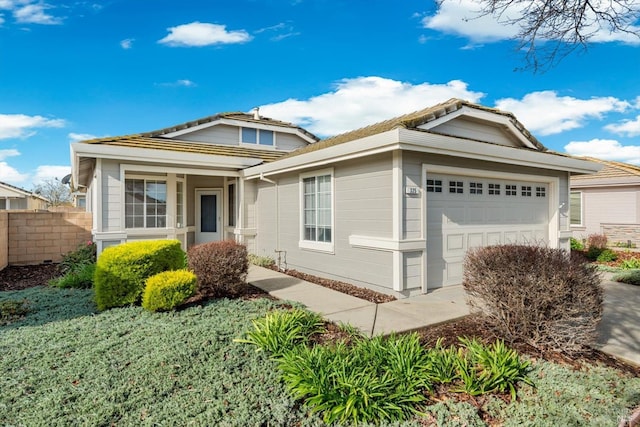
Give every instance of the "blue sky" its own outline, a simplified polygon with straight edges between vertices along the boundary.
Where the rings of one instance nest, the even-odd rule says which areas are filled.
[[[146,1],[136,0],[88,1],[0,0],[0,180],[29,189],[42,180],[70,173],[69,143],[78,139],[150,131],[225,111],[248,111],[259,105],[264,116],[297,123],[320,136],[328,136],[419,109],[456,97],[513,112],[542,143],[553,150],[640,164],[640,39],[601,31],[587,52],[572,55],[545,73],[515,70],[524,65],[523,58],[510,38],[517,30],[488,18],[472,19],[478,6],[471,0],[449,0],[439,10],[433,1],[324,0]]]

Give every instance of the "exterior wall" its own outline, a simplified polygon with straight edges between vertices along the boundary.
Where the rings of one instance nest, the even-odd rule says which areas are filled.
[[[76,249],[79,244],[92,239],[91,233],[92,217],[90,213],[82,212],[62,211],[58,212],[7,212],[8,224],[8,263],[12,265],[17,264],[30,265],[48,262],[60,262],[63,254]],[[2,227],[0,218],[0,231]]]
[[[175,139],[205,143],[228,145],[232,145],[236,146],[240,145],[240,134],[239,127],[228,125],[217,125],[208,128],[178,136]],[[286,133],[276,132],[276,149],[290,151],[308,144],[296,135]]]
[[[102,229],[98,231],[107,232],[116,232],[121,230],[122,212],[121,204],[122,196],[122,184],[120,180],[120,166],[117,161],[107,160],[102,160],[101,177],[101,199]]]
[[[637,238],[624,238],[624,236],[631,237],[629,226],[640,228],[640,186],[622,186],[618,187],[594,188],[572,188],[572,191],[582,191],[582,226],[571,226],[574,238],[585,239],[588,235],[604,233],[609,237],[610,242],[631,240],[635,242]],[[640,234],[637,230],[634,234]]]
[[[9,242],[8,235],[9,229],[8,212],[0,212],[0,270],[4,269],[8,264],[8,250]]]
[[[460,117],[453,120],[448,121],[431,129],[432,131],[448,135],[500,144],[508,146],[519,146],[520,144],[512,139],[507,133],[503,131],[498,126],[494,126]]]
[[[603,224],[601,226],[601,233],[605,234],[608,238],[608,243],[611,247],[617,243],[626,243],[630,242],[639,248],[640,244],[640,224]]]
[[[276,145],[278,150],[282,150],[291,151],[308,145],[308,143],[295,135],[283,133],[276,133]]]
[[[281,251],[287,268],[346,282],[384,292],[392,293],[393,260],[391,252],[359,247],[350,244],[350,236],[364,236],[390,239],[392,235],[392,155],[389,153],[333,164],[334,190],[334,252],[330,253],[299,248],[300,234],[300,173],[293,173],[268,177],[278,185],[262,181],[257,184],[256,254],[277,258],[276,250]]]

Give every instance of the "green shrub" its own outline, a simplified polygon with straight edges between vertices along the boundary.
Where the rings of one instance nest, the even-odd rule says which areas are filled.
[[[0,326],[7,325],[23,317],[29,312],[27,300],[6,300],[4,301],[0,301]]]
[[[621,264],[620,262],[620,267],[624,269],[640,269],[640,259],[638,258],[629,258],[631,259],[622,260]]]
[[[510,341],[525,342],[536,347],[572,353],[582,351],[584,346],[594,344],[597,336],[596,327],[602,315],[603,290],[598,270],[576,256],[569,257],[565,251],[546,247],[519,245],[503,245],[472,249],[467,252],[464,264],[463,285],[470,299],[470,305],[483,313],[484,326],[492,329]]]
[[[164,271],[180,269],[184,263],[184,255],[178,240],[153,240],[149,241],[139,241],[127,243],[105,249],[98,259],[94,277],[95,293],[95,299],[99,310],[139,303],[141,298],[147,278],[153,275]]]
[[[274,265],[276,261],[272,258],[267,256],[260,256],[253,254],[249,254],[248,257],[249,263],[262,267],[268,268]]]
[[[197,277],[191,272],[186,270],[170,271],[162,272],[147,278],[142,300],[142,307],[150,311],[168,311],[183,303],[196,292]]]
[[[252,321],[254,329],[248,332],[245,339],[237,339],[233,341],[240,342],[249,343],[257,346],[259,351],[265,351],[274,356],[279,356],[301,343],[306,343],[311,335],[320,331],[323,324],[322,317],[318,314],[298,309],[291,310],[280,310],[272,311],[263,318],[257,319]]]
[[[589,247],[586,252],[586,257],[591,261],[596,261],[605,250],[605,249],[598,247]]]
[[[222,241],[220,242],[211,242],[193,246],[188,250],[188,257],[189,269],[195,273],[198,279],[198,295],[202,298],[233,297],[238,296],[247,291],[246,276],[248,269],[248,260],[246,247],[233,241]]]
[[[613,277],[613,280],[618,282],[630,284],[635,285],[640,285],[640,270],[636,269],[632,269],[634,270],[625,271],[618,274]]]
[[[618,257],[617,253],[609,249],[605,249],[598,255],[597,260],[599,262],[611,262],[616,261]]]
[[[95,264],[96,262],[96,244],[90,241],[79,244],[75,251],[69,252],[63,255],[62,260],[59,266],[60,271],[64,274],[75,270],[84,265]]]
[[[584,250],[584,246],[583,242],[575,238],[571,237],[570,240],[570,249],[572,250],[576,250],[580,251]]]
[[[62,288],[91,288],[93,285],[93,278],[96,268],[96,263],[90,264],[77,264],[74,268],[67,271],[63,276],[49,280],[49,285],[52,286]]]
[[[417,406],[426,399],[424,392],[429,386],[425,370],[428,365],[428,358],[416,334],[399,336],[366,338],[357,339],[350,348],[340,341],[334,346],[297,346],[285,353],[278,361],[285,384],[297,399],[301,399],[312,412],[322,413],[325,423],[330,424],[334,422],[356,424],[370,422],[380,423],[406,420],[417,413]]]

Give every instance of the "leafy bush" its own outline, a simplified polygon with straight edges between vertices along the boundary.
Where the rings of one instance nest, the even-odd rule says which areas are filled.
[[[168,311],[183,303],[196,292],[197,277],[191,272],[186,270],[178,270],[176,271],[168,271],[159,273],[147,279],[142,299],[142,307],[150,311]]]
[[[52,286],[62,288],[91,288],[93,285],[93,278],[96,268],[95,262],[90,264],[77,264],[74,268],[67,271],[67,273],[60,277],[49,280],[49,285]]]
[[[622,260],[621,264],[620,262],[620,267],[624,269],[640,269],[640,259],[638,258],[629,258],[631,259]]]
[[[233,341],[238,342],[249,343],[257,346],[259,351],[266,351],[275,356],[279,356],[301,343],[306,343],[311,335],[320,331],[323,324],[322,317],[318,314],[298,309],[291,310],[280,310],[272,311],[263,318],[257,319],[252,321],[254,329],[246,333],[246,339],[237,339]]]
[[[180,269],[184,263],[184,253],[181,248],[179,240],[153,240],[124,243],[120,245],[106,248],[98,259],[94,277],[95,291],[95,299],[99,310],[138,303],[141,298],[147,278],[153,275],[164,271]]]
[[[246,276],[248,269],[248,260],[246,247],[233,241],[224,241],[220,242],[211,242],[193,246],[188,250],[188,257],[189,269],[195,273],[198,279],[198,294],[201,298],[224,297],[234,297],[245,293],[247,288],[246,281]]]
[[[572,250],[576,250],[580,251],[584,250],[584,246],[583,242],[575,238],[571,237],[570,240],[570,249]]]
[[[609,249],[606,249],[601,252],[597,258],[598,263],[599,262],[609,262],[616,261],[618,257],[618,255],[613,251]]]
[[[96,263],[96,244],[90,241],[79,244],[76,250],[63,255],[62,260],[59,266],[60,271],[64,274],[74,271],[82,266]]]
[[[589,247],[587,250],[586,254],[585,254],[588,260],[592,261],[596,261],[605,250],[605,249],[598,247]]]
[[[635,285],[640,285],[640,270],[635,269],[633,270],[625,271],[614,276],[613,280],[618,282],[630,284]]]
[[[274,265],[276,261],[272,258],[267,256],[259,256],[254,254],[250,254],[249,253],[248,258],[249,263],[262,267],[264,267],[268,268]]]
[[[603,291],[600,284],[601,280],[597,270],[577,257],[570,256],[563,250],[537,246],[503,245],[472,249],[468,251],[465,259],[463,285],[470,299],[470,305],[484,314],[485,326],[495,330],[508,340],[525,342],[537,347],[573,353],[581,351],[583,346],[595,343],[597,326],[602,314]]]
[[[425,371],[428,365],[428,358],[416,334],[386,337],[378,336],[371,339],[360,338],[349,348],[342,341],[333,346],[297,346],[282,355],[279,361],[283,379],[289,390],[315,413],[322,413],[325,423],[329,424],[334,422],[347,423],[379,422],[404,420],[417,413],[417,405],[425,400],[424,390],[429,386]]]
[[[606,249],[608,240],[607,236],[604,234],[592,234],[587,237],[587,247],[590,248],[595,248]]]
[[[0,301],[0,326],[7,325],[25,316],[28,312],[28,304],[27,300],[7,300],[3,301]]]

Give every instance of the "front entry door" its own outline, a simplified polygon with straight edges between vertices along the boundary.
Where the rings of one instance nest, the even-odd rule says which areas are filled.
[[[222,210],[221,208],[222,190],[200,189],[196,189],[196,224],[195,243],[197,244],[214,241],[220,241],[222,236],[221,227]]]

